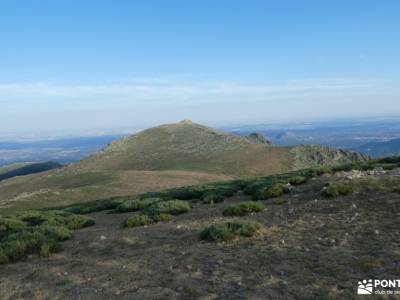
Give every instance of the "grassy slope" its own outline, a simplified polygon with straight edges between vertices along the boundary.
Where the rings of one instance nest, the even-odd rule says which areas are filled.
[[[29,163],[15,163],[1,167],[0,168],[0,175],[1,175],[8,172],[12,171],[25,166],[31,164]]]
[[[156,191],[172,187],[176,187],[232,179],[228,176],[208,174],[206,173],[182,171],[111,171],[93,172],[73,173],[69,171],[62,170],[56,170],[42,174],[30,175],[11,179],[0,183],[0,207],[2,210],[7,209],[27,209],[70,204],[75,202],[88,201],[107,197],[137,194],[149,191]]]
[[[40,163],[31,163],[13,164],[10,166],[5,167],[0,169],[0,181],[19,176],[23,176],[31,174],[39,173],[58,168],[62,167],[61,166],[61,165],[55,162],[44,162]]]
[[[288,148],[274,148],[252,142],[247,139],[222,132],[187,121],[184,121],[176,124],[160,126],[146,130],[138,134],[114,143],[106,150],[73,166],[73,168],[80,170],[189,170],[231,175],[238,177],[271,174],[289,170],[291,166]]]
[[[245,138],[222,132],[187,121],[152,128],[114,143],[104,151],[80,162],[61,169],[35,175],[31,175],[4,181],[0,183],[0,207],[17,207],[21,208],[50,205],[58,205],[113,196],[139,193],[172,187],[224,180],[234,177],[239,178],[274,174],[286,172],[298,168],[298,151],[292,152],[296,148],[280,147],[274,147],[252,142]],[[340,160],[336,160],[333,152],[329,152],[322,162],[326,164],[333,162],[347,162],[345,154]],[[301,151],[308,153],[305,162],[309,163],[314,158],[313,151]],[[316,148],[317,153],[322,149]],[[303,162],[301,167],[305,167]]]
[[[398,238],[400,193],[393,188],[399,185],[399,170],[395,169],[383,176],[367,176],[351,180],[356,191],[352,194],[331,199],[324,198],[321,192],[326,185],[335,182],[349,181],[345,174],[329,175],[315,178],[302,185],[295,186],[291,193],[284,195],[286,201],[260,200],[268,208],[256,214],[242,217],[224,217],[223,212],[228,206],[250,198],[241,193],[225,199],[223,203],[209,205],[192,201],[192,209],[189,213],[177,216],[170,222],[122,230],[119,224],[136,213],[119,214],[95,213],[96,225],[76,232],[75,237],[64,244],[64,251],[47,259],[31,258],[26,262],[6,265],[0,268],[0,288],[3,298],[76,298],[117,299],[226,299],[358,299],[355,291],[357,281],[363,278],[398,278],[399,270],[395,263],[399,257],[399,247]],[[210,224],[243,220],[259,222],[266,228],[257,236],[220,244],[200,241],[199,233]]]

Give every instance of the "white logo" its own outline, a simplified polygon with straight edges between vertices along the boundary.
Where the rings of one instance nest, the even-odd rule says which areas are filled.
[[[373,292],[373,283],[372,279],[360,281],[359,280],[358,285],[357,294],[361,295],[365,295],[372,294]]]

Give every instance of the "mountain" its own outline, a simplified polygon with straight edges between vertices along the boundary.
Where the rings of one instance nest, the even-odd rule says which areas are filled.
[[[355,119],[347,120],[343,119],[324,122],[314,122],[279,124],[257,124],[237,125],[233,127],[224,127],[223,130],[244,136],[256,131],[268,137],[276,146],[291,146],[305,144],[315,144],[338,148],[351,149],[355,149],[363,144],[375,142],[382,142],[394,139],[400,138],[400,125],[399,118],[383,118],[369,119]]]
[[[233,179],[283,173],[301,168],[319,166],[327,166],[367,160],[366,155],[358,155],[353,152],[314,146],[284,147],[273,147],[268,144],[214,129],[188,121],[154,127],[114,142],[107,148],[86,159],[63,168],[42,173],[19,177],[0,182],[0,206],[11,208],[22,207],[33,207],[65,204],[102,198],[154,191],[167,188]]]
[[[354,149],[356,151],[364,153],[372,157],[380,157],[398,155],[400,154],[400,139],[394,139],[389,141],[381,142],[376,142],[368,143]]]
[[[271,147],[269,142],[260,134],[252,134],[246,137],[239,136],[221,131],[186,120],[178,123],[159,126],[138,133],[113,143],[103,151],[72,166],[78,170],[94,171],[99,170],[177,170],[198,171],[229,175],[236,177],[255,176],[280,173],[298,168],[297,164],[301,161],[303,167],[308,163],[312,166],[330,165],[365,160],[366,156],[358,155],[350,151],[331,149],[321,146]],[[320,152],[326,152],[324,158],[320,159]]]

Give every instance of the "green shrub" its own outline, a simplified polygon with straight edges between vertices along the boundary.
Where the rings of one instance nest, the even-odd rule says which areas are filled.
[[[221,195],[217,193],[208,193],[204,195],[201,200],[202,203],[210,204],[219,203],[224,201],[224,197]]]
[[[49,210],[44,211],[27,211],[15,213],[12,216],[0,218],[0,227],[2,231],[0,235],[0,263],[14,262],[23,259],[28,255],[33,254],[37,254],[43,256],[48,256],[61,248],[61,242],[71,238],[72,234],[71,230],[81,228],[92,225],[94,222],[92,218],[86,216],[76,215],[65,211]]]
[[[154,221],[157,222],[167,222],[172,220],[173,218],[174,217],[170,214],[161,213],[163,214],[153,215],[151,216]]]
[[[254,182],[249,184],[244,188],[243,193],[246,195],[254,195],[256,193],[260,190],[264,188],[265,188],[265,184],[261,182]]]
[[[386,157],[379,159],[375,160],[379,163],[400,163],[400,156],[392,156],[390,157]]]
[[[167,214],[176,215],[188,212],[191,208],[190,204],[186,201],[180,200],[169,200],[167,201],[157,202],[148,207],[145,211],[146,214],[151,215]]]
[[[234,187],[235,185],[236,191],[241,190],[242,190],[249,184],[249,180],[236,180],[232,182],[232,184]]]
[[[94,225],[95,223],[93,219],[93,218],[87,216],[81,215],[76,215],[72,214],[66,218],[65,223],[64,223],[67,228],[73,230],[79,229],[90,226]]]
[[[327,198],[335,198],[339,196],[340,195],[346,195],[350,194],[354,192],[354,189],[352,185],[344,183],[330,183],[323,191],[323,196]]]
[[[116,207],[114,211],[119,213],[136,211],[144,209],[157,202],[159,202],[163,200],[162,198],[136,198],[134,199],[128,200],[124,202],[123,202]]]
[[[241,236],[248,237],[254,236],[262,227],[259,223],[251,222],[227,222],[223,223],[212,225],[206,228],[201,232],[200,237],[201,239],[213,242],[221,242],[230,241],[236,238]]]
[[[86,214],[94,212],[102,211],[106,210],[115,209],[120,203],[129,199],[132,199],[129,197],[116,197],[118,198],[114,198],[104,199],[80,203],[69,205],[65,207],[60,208],[60,210],[76,214]]]
[[[12,232],[26,228],[26,224],[23,222],[17,219],[11,218],[0,217],[0,237],[9,233]]]
[[[129,218],[124,222],[123,226],[126,227],[135,227],[147,225],[154,223],[153,219],[148,215],[144,214],[139,214],[141,215],[136,215]]]
[[[69,212],[63,211],[56,210],[52,211],[28,211],[16,214],[16,217],[24,222],[29,226],[50,225],[57,226],[61,225],[65,226],[70,229],[79,229],[85,227],[90,226],[94,224],[94,220],[88,216],[78,215]]]
[[[142,214],[136,215],[129,218],[123,223],[123,227],[136,227],[148,225],[160,222],[166,222],[172,220],[172,215],[163,213],[161,214],[152,215]]]
[[[262,203],[258,202],[248,201],[244,202],[242,202],[235,204],[233,204],[226,208],[222,213],[226,216],[243,216],[254,212],[258,212],[262,211],[265,207]]]
[[[72,238],[72,232],[68,228],[61,226],[51,226],[47,225],[45,226],[41,226],[36,230],[51,238],[58,241],[64,241],[69,239]]]
[[[273,198],[281,196],[284,194],[289,192],[285,184],[280,183],[276,183],[278,184],[275,184],[271,187],[263,188],[256,192],[253,196],[254,200],[261,200]]]
[[[397,168],[397,164],[382,164],[381,167],[385,170],[392,170],[396,168]]]
[[[307,178],[303,176],[294,176],[289,179],[289,183],[292,185],[299,185],[303,184],[307,182]]]
[[[200,199],[204,194],[208,192],[210,188],[209,188],[205,186],[196,186],[192,187],[187,187],[177,188],[169,190],[167,194],[168,194],[169,198],[183,200]]]
[[[400,187],[396,187],[391,190],[393,191],[391,192],[396,193],[400,194]]]
[[[0,248],[0,265],[3,264],[5,264],[9,262],[8,256],[6,254],[3,249]]]
[[[51,245],[48,243],[43,243],[40,248],[40,250],[39,255],[43,257],[48,257],[50,255],[51,251]]]
[[[215,188],[214,193],[222,196],[223,197],[231,197],[235,195],[235,194],[239,189],[239,187],[234,185],[226,185],[222,186],[219,186]]]
[[[57,252],[60,248],[60,244],[57,240],[53,239],[45,234],[39,230],[35,230],[35,228],[31,228],[8,236],[1,241],[1,248],[3,253],[7,256],[7,260],[12,262],[24,259],[27,255],[32,254],[41,254],[43,244],[49,253]]]

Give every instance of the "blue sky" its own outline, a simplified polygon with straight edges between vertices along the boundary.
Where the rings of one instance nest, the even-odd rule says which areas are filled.
[[[77,1],[24,1],[0,0],[0,135],[15,132],[38,134],[74,132],[143,127],[190,118],[196,121],[218,126],[241,123],[261,123],[321,120],[339,118],[400,115],[400,32],[400,1],[294,1],[233,1],[182,0],[146,1],[99,0]]]

